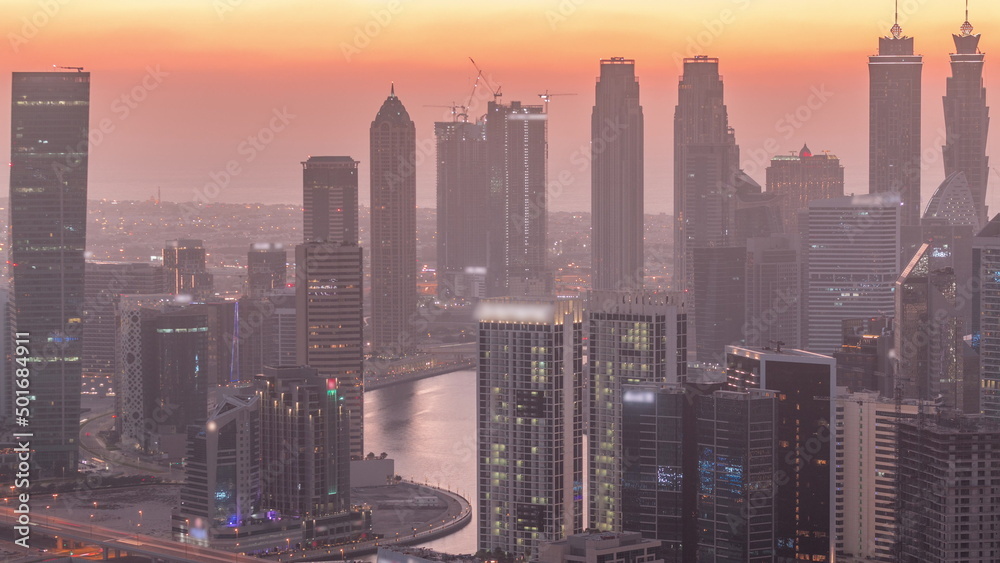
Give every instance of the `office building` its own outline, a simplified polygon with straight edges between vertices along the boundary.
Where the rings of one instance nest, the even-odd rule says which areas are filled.
[[[577,300],[534,300],[504,298],[481,301],[475,313],[479,323],[478,414],[478,549],[495,550],[536,558],[540,542],[556,540],[583,531],[584,430],[583,317],[582,304]]]
[[[639,97],[639,85],[635,75],[635,60],[620,57],[601,60],[591,124],[591,199],[592,219],[591,242],[591,287],[595,290],[633,290],[642,288],[644,268],[643,163],[643,115]]]
[[[775,512],[775,553],[777,561],[794,560],[829,561],[834,557],[834,505],[835,501],[833,447],[839,438],[834,422],[831,397],[835,396],[836,361],[831,357],[800,350],[776,348],[772,349],[726,346],[729,385],[733,390],[767,389],[778,393],[777,416],[777,464],[774,474],[777,489],[774,496]]]
[[[285,365],[296,365],[297,355],[296,333],[297,329],[296,314],[295,288],[287,288],[270,292],[265,297],[264,311],[270,311],[269,321],[262,323],[263,356],[262,365],[280,366]]]
[[[286,284],[287,260],[287,252],[281,243],[265,243],[253,243],[247,255],[247,283],[244,295],[253,299],[261,299],[265,293],[272,290],[284,288]]]
[[[1000,504],[997,499],[1000,477],[995,469],[1000,463],[1000,430],[995,423],[983,421],[980,417],[951,414],[927,415],[900,423],[899,473],[901,561],[928,563],[986,563],[1000,560],[1000,536],[995,523],[1000,519]]]
[[[695,347],[697,360],[703,363],[724,364],[723,352],[726,345],[743,342],[746,307],[746,266],[747,254],[746,245],[732,246],[701,247],[693,249],[689,266],[695,286],[693,290]]]
[[[400,99],[395,95],[393,87],[388,97],[383,103],[370,127],[371,187],[370,197],[371,211],[371,344],[375,355],[390,358],[402,357],[415,351],[415,337],[411,323],[417,311],[416,264],[416,140],[415,127]]]
[[[674,289],[693,289],[696,285],[693,280],[692,253],[695,248],[733,245],[735,233],[735,181],[739,167],[739,148],[736,143],[733,129],[729,126],[727,109],[723,101],[723,84],[719,71],[719,59],[703,56],[683,59],[683,73],[678,88],[678,101],[674,116],[674,152],[675,274]]]
[[[650,292],[594,292],[589,293],[586,315],[588,341],[589,415],[589,454],[590,527],[602,531],[622,531],[621,481],[624,462],[621,439],[622,385],[638,383],[679,383],[687,374],[687,320],[686,311],[677,294],[665,294]]]
[[[310,156],[303,164],[303,242],[318,242],[322,241],[355,243],[359,242],[358,217],[358,179],[357,172],[358,162],[347,156]]]
[[[83,335],[83,372],[85,376],[99,376],[112,377],[116,372],[116,356],[117,330],[116,309],[122,294],[164,294],[164,269],[151,263],[133,262],[108,262],[88,261],[85,265],[85,297]]]
[[[972,286],[973,320],[972,340],[979,353],[981,386],[980,397],[980,410],[986,418],[1000,423],[1000,215],[996,215],[973,239],[973,271],[977,283]]]
[[[15,72],[12,76],[11,119],[9,271],[17,333],[25,334],[32,367],[31,380],[32,401],[30,425],[33,464],[37,464],[37,476],[60,477],[72,474],[77,468],[80,409],[82,341],[85,273],[84,252],[86,244],[89,141],[90,72]]]
[[[963,264],[957,264],[951,253],[925,243],[918,250],[904,269],[895,284],[895,354],[898,360],[899,374],[904,377],[902,389],[903,397],[924,400],[933,400],[945,407],[969,413],[979,413],[979,365],[976,361],[972,367],[965,366],[965,337],[970,331],[972,300],[960,295],[960,283],[956,273],[957,269],[968,271]]]
[[[244,527],[245,535],[249,537],[254,514],[261,510],[260,437],[260,400],[251,386],[228,390],[209,415],[205,424],[188,426],[184,468],[185,480],[180,492],[176,520],[183,518],[192,543],[210,546],[219,542],[213,540],[235,535],[240,527]]]
[[[805,281],[807,349],[820,353],[834,353],[842,344],[841,321],[850,318],[863,318],[885,315],[894,310],[894,283],[900,271],[900,200],[897,194],[849,196],[809,202],[806,247],[806,277]]]
[[[163,266],[166,278],[166,291],[179,295],[189,295],[194,301],[203,301],[212,296],[214,292],[214,283],[212,274],[208,272],[206,263],[207,253],[202,241],[197,239],[179,239],[166,242],[162,252]]]
[[[798,221],[799,213],[807,209],[810,201],[844,196],[844,169],[837,157],[827,152],[814,155],[805,144],[797,154],[776,156],[772,158],[766,172],[766,180],[767,192],[779,196],[781,200],[781,214],[784,225],[784,234],[800,234]]]
[[[363,370],[362,249],[355,243],[312,242],[296,246],[295,312],[296,318],[297,365],[307,365],[317,370],[320,378],[337,380],[339,393],[344,400],[349,419],[351,455],[363,457]]]
[[[762,238],[747,239],[745,271],[745,322],[742,335],[747,346],[762,346],[778,342],[792,348],[799,347],[802,323],[801,272],[800,250],[797,238],[785,234]]]
[[[879,37],[878,55],[869,56],[869,194],[878,194],[890,192],[899,193],[903,206],[901,221],[903,225],[918,225],[920,218],[921,153],[921,86],[922,55],[914,55],[914,39],[903,35],[902,30],[897,21],[890,30],[891,36]]]
[[[973,33],[973,27],[968,20],[968,10],[966,10],[966,19],[960,29],[960,33],[953,35],[956,51],[950,55],[952,75],[947,78],[946,92],[944,97],[945,137],[946,141],[942,149],[945,173],[948,177],[957,172],[964,173],[974,200],[977,218],[980,224],[985,224],[988,219],[986,197],[989,174],[989,160],[986,151],[989,122],[989,111],[983,78],[984,54],[979,48],[980,34]]]

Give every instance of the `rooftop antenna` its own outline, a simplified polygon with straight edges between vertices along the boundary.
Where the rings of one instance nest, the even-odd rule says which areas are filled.
[[[902,34],[902,29],[898,22],[898,0],[895,0],[895,7],[894,24],[890,30],[892,35],[895,39],[899,39]]]
[[[968,0],[966,0],[965,5],[965,20],[960,29],[964,37],[965,36],[970,36],[974,28],[973,27],[969,20]]]

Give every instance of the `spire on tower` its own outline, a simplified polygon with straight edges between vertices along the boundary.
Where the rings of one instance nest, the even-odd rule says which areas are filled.
[[[902,34],[902,29],[898,22],[898,0],[896,0],[895,5],[894,24],[890,30],[891,34],[895,39],[899,39]]]
[[[965,15],[965,20],[960,29],[962,36],[968,36],[972,35],[973,27],[969,20],[968,0],[966,0]]]
[[[394,82],[391,82],[390,93],[390,97],[395,97],[394,88]]]

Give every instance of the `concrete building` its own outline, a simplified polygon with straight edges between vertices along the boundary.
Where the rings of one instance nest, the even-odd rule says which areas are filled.
[[[909,563],[986,563],[1000,560],[1000,537],[995,523],[1000,519],[1000,503],[997,499],[1000,477],[995,469],[1000,463],[1000,427],[975,416],[943,414],[903,422],[900,426],[899,470],[900,474],[900,513],[901,561]]]
[[[358,183],[357,170],[358,162],[347,156],[311,156],[303,163],[303,242],[317,242],[321,241],[359,243],[358,217]]]
[[[763,346],[779,341],[792,349],[801,345],[802,319],[802,267],[798,240],[793,236],[781,235],[764,238],[751,238],[747,240],[745,283],[745,323],[741,332],[747,346]]]
[[[979,349],[981,389],[980,396],[980,408],[986,418],[1000,423],[1000,215],[996,215],[973,240],[973,269],[978,283],[973,288],[973,345]]]
[[[532,300],[503,298],[483,300],[476,309],[479,324],[478,413],[478,547],[482,550],[499,550],[535,558],[540,542],[560,539],[583,530],[584,433],[583,312],[580,300]]]
[[[265,242],[252,244],[247,256],[247,282],[245,296],[255,299],[261,299],[267,291],[284,288],[286,284],[287,266],[287,253],[282,243],[269,243]]]

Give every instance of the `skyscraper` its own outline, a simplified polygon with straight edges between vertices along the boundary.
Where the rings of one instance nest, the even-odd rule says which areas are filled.
[[[591,286],[594,290],[622,290],[641,289],[643,285],[644,259],[643,248],[644,230],[643,204],[644,200],[643,163],[643,115],[639,100],[639,85],[635,76],[635,60],[618,57],[601,60],[591,124],[591,198],[592,220],[591,247],[592,251]]]
[[[287,266],[287,253],[282,243],[253,243],[247,255],[247,283],[245,295],[256,300],[262,298],[268,291],[285,287]]]
[[[630,292],[596,291],[589,294],[586,316],[589,349],[587,369],[590,395],[588,403],[590,526],[603,531],[622,531],[621,478],[625,462],[621,444],[622,385],[638,383],[678,383],[686,375],[687,359],[687,322],[686,311],[678,296],[648,292]]]
[[[901,205],[898,194],[872,194],[813,201],[809,204],[806,247],[806,316],[808,320],[806,348],[821,353],[834,353],[842,344],[841,320],[851,318],[862,318],[886,315],[894,309],[894,283],[899,274],[900,222]]]
[[[902,225],[918,225],[920,217],[921,151],[921,81],[922,57],[914,54],[914,38],[902,36],[902,29],[896,22],[891,29],[891,36],[880,37],[878,55],[869,56],[870,97],[869,102],[869,193],[899,192],[903,204]]]
[[[166,277],[166,291],[176,294],[186,294],[197,300],[202,301],[213,294],[213,275],[207,271],[206,263],[207,253],[202,240],[194,239],[179,239],[167,241],[162,251],[163,265]]]
[[[928,202],[922,221],[922,225],[933,226],[945,225],[950,226],[969,226],[975,233],[981,229],[982,225],[972,192],[964,172],[959,171],[949,175],[936,190]]]
[[[117,359],[115,352],[118,341],[117,308],[121,294],[156,294],[164,292],[164,271],[162,267],[142,262],[100,262],[88,261],[85,266],[85,303],[83,357],[83,373],[88,376],[113,376],[116,372]]]
[[[583,313],[579,300],[534,300],[504,298],[481,301],[475,313],[479,323],[478,414],[478,508],[478,548],[485,550],[499,549],[506,552],[534,556],[540,542],[560,539],[583,530],[583,436],[584,432]]]
[[[478,275],[485,278],[487,263],[487,222],[489,215],[490,182],[486,170],[486,145],[484,124],[456,121],[435,123],[437,167],[437,273],[438,295],[443,299],[483,297],[465,289],[472,287],[469,278]]]
[[[940,399],[942,406],[970,413],[979,413],[979,365],[966,366],[966,359],[964,338],[970,331],[972,300],[965,296],[956,272],[968,273],[964,261],[958,261],[950,251],[925,242],[918,250],[904,269],[895,283],[895,349],[899,374],[906,378],[902,381],[904,397],[922,400]]]
[[[774,499],[776,561],[830,561],[834,554],[834,539],[835,468],[832,462],[839,431],[835,425],[831,398],[835,396],[836,361],[832,357],[793,349],[770,349],[727,346],[727,372],[731,388],[736,390],[765,389],[778,393],[776,438],[777,442],[776,465],[772,475],[777,487]]]
[[[901,478],[899,492],[901,516],[901,561],[936,563],[986,563],[1000,560],[1000,537],[996,532],[996,523],[1000,518],[1000,504],[996,499],[996,491],[1000,485],[1000,476],[995,469],[1000,463],[1000,428],[997,424],[966,415],[943,414],[905,421],[899,425],[900,440],[898,465]]]
[[[296,278],[295,282],[297,363],[317,369],[319,379],[337,379],[337,389],[344,401],[349,420],[350,436],[350,453],[354,456],[364,456],[363,433],[363,320],[362,297],[363,272],[362,265],[362,248],[355,243],[311,242],[296,246]]]
[[[697,360],[703,363],[723,364],[723,352],[726,345],[743,342],[744,334],[745,315],[746,263],[747,254],[745,246],[718,246],[695,248],[688,268],[695,286],[693,290],[694,326]]]
[[[984,417],[1000,423],[1000,214],[998,214],[973,238],[973,273],[977,282],[973,287],[973,338],[978,341],[981,384],[980,407]]]
[[[952,76],[947,79],[946,94],[943,99],[945,121],[946,143],[942,149],[946,177],[958,172],[964,173],[973,197],[979,222],[984,225],[988,219],[986,201],[989,167],[989,158],[985,155],[989,123],[989,109],[986,105],[986,92],[983,80],[984,55],[979,49],[980,34],[974,34],[966,11],[966,20],[960,28],[960,34],[953,36],[956,52],[950,55]]]
[[[28,430],[35,434],[30,443],[35,451],[32,460],[45,476],[65,476],[77,470],[84,293],[84,254],[86,239],[90,73],[80,72],[14,72],[12,79],[10,184],[10,248],[9,259],[16,324],[14,332],[26,335],[33,397]]]
[[[316,521],[313,525],[304,527],[307,533],[311,531],[314,536],[334,535],[335,531],[322,525],[323,518],[341,514],[350,509],[350,459],[348,440],[344,431],[345,403],[337,378],[325,377],[314,368],[303,366],[267,367],[256,378],[261,410],[260,428],[262,505],[281,514],[285,518]]]
[[[547,143],[547,117],[542,106],[528,106],[515,101],[507,105],[489,101],[486,118],[487,163],[490,186],[488,205],[487,291],[489,296],[524,295],[544,296],[551,293],[552,282],[545,268],[547,249],[547,204],[546,181]]]
[[[347,242],[357,243],[359,239],[358,226],[358,183],[357,170],[358,162],[347,156],[313,156],[302,162],[303,170],[303,226],[304,242],[324,241]]]
[[[814,155],[805,144],[797,155],[780,155],[772,158],[766,172],[767,192],[779,195],[781,199],[781,212],[785,235],[799,235],[799,213],[807,210],[810,201],[844,196],[844,170],[836,156],[826,153]]]
[[[705,56],[697,56],[683,60],[683,75],[678,86],[678,101],[674,117],[674,159],[675,267],[674,288],[679,289],[693,289],[692,255],[694,248],[731,245],[735,242],[735,185],[739,164],[739,148],[736,143],[733,129],[729,126],[726,106],[723,102],[723,85],[719,70],[719,59]]]
[[[395,92],[394,86],[378,112],[370,127],[371,185],[371,260],[372,344],[375,355],[398,357],[411,353],[415,345],[410,322],[417,309],[416,268],[416,150],[415,126]]]
[[[798,237],[786,235],[748,239],[746,253],[745,323],[743,329],[743,336],[748,346],[762,346],[779,341],[792,348],[800,347],[801,338],[801,264]]]

